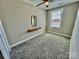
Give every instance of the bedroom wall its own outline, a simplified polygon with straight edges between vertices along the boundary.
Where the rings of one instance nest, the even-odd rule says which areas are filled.
[[[74,28],[71,39],[70,44],[70,58],[68,59],[79,59],[79,8],[78,11],[75,24]]]
[[[62,34],[66,35],[71,36],[73,28],[76,18],[77,11],[78,7],[78,3],[75,3],[71,4],[60,7],[59,8],[63,8],[63,12],[61,24],[61,28],[60,29],[52,28],[48,25],[50,25],[50,14],[49,14],[51,10],[53,10],[58,9],[58,8],[52,9],[47,11],[47,32],[56,33]]]
[[[43,32],[45,29],[46,15],[45,17],[46,13],[44,10],[39,9],[36,7],[30,5],[21,1],[22,0],[0,0],[1,2],[0,6],[1,4],[1,9],[0,7],[1,11],[1,18],[3,25],[5,31],[10,45],[12,45],[23,40],[28,37],[30,37],[37,34],[38,33]],[[37,25],[42,27],[42,30],[31,33],[26,33],[28,32],[24,33],[30,26],[31,28],[31,15],[36,15],[37,17]]]

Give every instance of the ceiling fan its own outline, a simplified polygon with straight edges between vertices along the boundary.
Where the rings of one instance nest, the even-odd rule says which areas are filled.
[[[39,5],[45,4],[46,8],[49,6],[49,3],[55,1],[53,0],[42,0],[42,2],[35,6],[41,6]]]

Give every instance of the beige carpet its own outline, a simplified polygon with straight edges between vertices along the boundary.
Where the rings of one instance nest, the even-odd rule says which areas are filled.
[[[37,37],[27,41],[27,42],[24,43],[18,46],[13,48],[11,54],[11,59],[69,59],[69,39],[67,38],[52,34],[46,33],[43,34]]]

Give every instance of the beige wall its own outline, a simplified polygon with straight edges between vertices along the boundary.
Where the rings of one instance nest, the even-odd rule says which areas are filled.
[[[77,15],[76,20],[73,31],[70,44],[70,57],[69,55],[70,58],[68,59],[79,59],[79,8],[78,11]],[[74,53],[76,54],[73,54]],[[76,56],[73,56],[74,55]]]
[[[37,25],[42,27],[45,28],[45,24],[46,16],[45,17],[46,13],[44,10],[42,10],[30,5],[19,0],[0,0],[1,2],[0,6],[1,4],[1,9],[0,7],[1,11],[1,18],[4,28],[5,31],[10,45],[14,44],[22,40],[24,40],[25,36],[26,37],[29,37],[36,34],[37,33],[39,33],[39,31],[32,33],[21,34],[26,30],[27,30],[27,28],[31,27],[31,15],[36,15],[37,17]],[[24,39],[22,36],[25,35]],[[43,31],[42,29],[41,33]]]
[[[50,15],[50,11],[52,10],[48,10],[47,15],[48,16],[47,19],[47,31],[53,33],[54,32],[68,35],[71,35],[73,28],[76,18],[76,16],[78,8],[78,3],[75,3],[71,4],[64,6],[58,8],[63,8],[63,12],[61,24],[61,28],[60,29],[50,28],[49,24],[50,22],[50,18],[51,16]],[[57,9],[56,7],[55,9],[51,9],[53,10]]]

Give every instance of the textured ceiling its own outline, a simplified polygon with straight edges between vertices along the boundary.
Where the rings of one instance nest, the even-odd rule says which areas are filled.
[[[51,1],[48,8],[46,8],[44,4],[43,4],[37,7],[44,9],[50,9],[60,6],[74,2],[79,1],[79,0],[54,0],[52,3]],[[43,1],[41,0],[21,0],[27,3],[31,4],[35,6]]]

